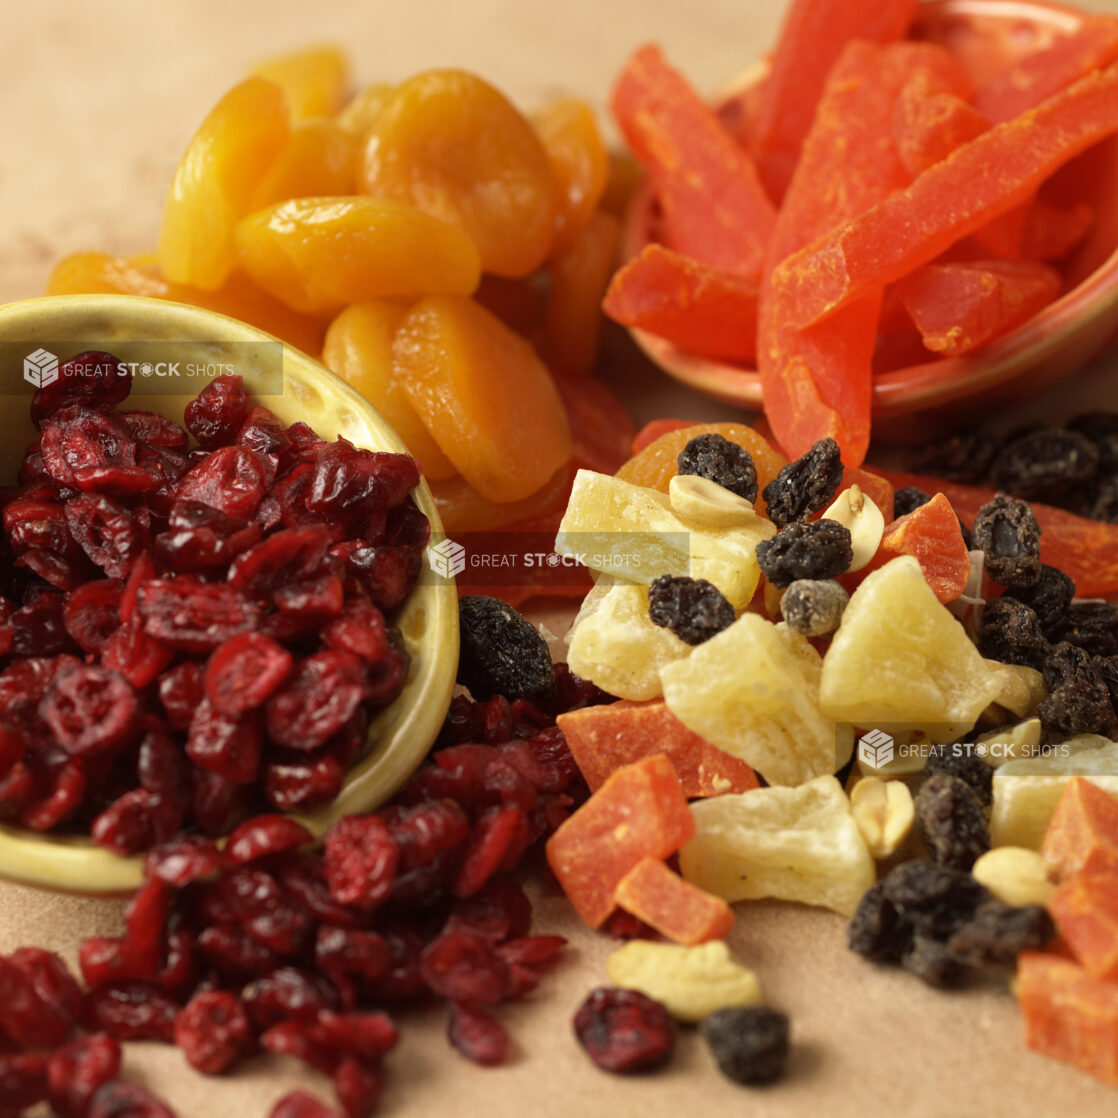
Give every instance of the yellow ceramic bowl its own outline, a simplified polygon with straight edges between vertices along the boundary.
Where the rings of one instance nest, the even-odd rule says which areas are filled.
[[[157,363],[173,355],[173,343],[207,343],[189,353],[215,363],[233,362],[252,394],[288,425],[302,419],[328,440],[341,435],[360,447],[404,453],[399,437],[369,403],[317,362],[251,326],[195,307],[130,296],[84,295],[40,298],[0,308],[0,481],[11,482],[26,444],[36,436],[28,414],[32,388],[23,378],[21,354],[45,346],[62,359],[84,349],[104,349],[130,361]],[[449,705],[457,670],[458,616],[455,586],[424,565],[420,580],[396,619],[413,662],[403,694],[371,724],[367,753],[354,765],[337,800],[315,811],[295,816],[318,837],[341,815],[374,810],[406,780],[432,745]],[[81,893],[125,893],[141,882],[142,859],[119,857],[82,839],[48,836],[8,826],[0,828],[0,876],[34,885]],[[188,382],[183,394],[151,393],[135,399],[133,403],[181,422],[184,407],[203,382]],[[423,481],[414,496],[432,526],[431,544],[443,538],[442,526],[428,485]],[[280,349],[282,353],[282,392],[275,393]]]
[[[1027,322],[971,354],[958,358],[929,358],[921,363],[876,374],[873,386],[874,435],[890,439],[925,438],[968,421],[988,407],[1041,390],[1076,372],[1116,339],[1114,317],[1118,308],[1118,138],[1099,144],[1092,169],[1083,172],[1083,195],[1095,205],[1095,224],[1085,241],[1063,265],[1066,293]],[[979,72],[989,74],[1079,27],[1085,12],[1045,0],[933,0],[920,5],[916,31],[920,37],[949,46]],[[636,343],[654,363],[675,379],[720,401],[752,409],[762,408],[759,372],[747,365],[694,356],[643,330],[630,330]],[[647,182],[635,194],[626,217],[622,243],[622,258],[629,259],[656,237],[656,205]],[[767,73],[763,62],[744,73],[723,91],[722,102],[728,108],[738,103]]]

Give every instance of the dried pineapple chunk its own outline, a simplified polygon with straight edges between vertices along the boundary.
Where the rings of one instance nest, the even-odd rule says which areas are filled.
[[[647,587],[631,583],[616,583],[605,590],[593,611],[580,618],[569,634],[568,663],[573,672],[619,698],[634,700],[656,699],[661,696],[660,669],[691,654],[692,648],[668,629],[657,626],[650,619]]]
[[[993,701],[996,706],[1015,718],[1022,719],[1032,715],[1048,695],[1048,690],[1042,673],[1027,666],[1006,664],[987,658],[986,663],[998,683],[998,691]]]
[[[720,589],[738,612],[748,607],[761,573],[755,555],[756,543],[775,534],[774,525],[758,515],[746,525],[720,529],[706,528],[675,513],[668,495],[589,470],[578,470],[554,546],[558,554],[579,557],[588,567],[633,581],[650,582],[655,577],[666,574],[706,579]]]
[[[820,689],[820,706],[830,717],[864,727],[888,725],[925,729],[933,740],[949,741],[972,728],[979,715],[999,693],[1000,683],[949,610],[940,603],[927,583],[915,557],[901,556],[868,576],[854,592],[824,659]]]
[[[664,1005],[676,1019],[696,1023],[719,1009],[742,1007],[760,1003],[762,999],[760,986],[755,973],[732,959],[725,941],[718,940],[691,947],[643,940],[632,940],[611,954],[607,961],[607,975],[612,985],[641,992]]]
[[[1118,743],[1097,735],[1084,734],[1076,736],[1063,743],[1046,747],[1048,752],[1041,756],[1008,761],[995,770],[993,781],[993,802],[990,825],[991,843],[995,847],[1005,845],[1039,849],[1049,822],[1065,785],[1072,776],[1084,776],[1114,797],[1118,797]]]
[[[793,785],[823,774],[833,773],[846,759],[839,757],[835,723],[819,711],[818,694],[821,658],[807,640],[750,612],[739,617],[730,627],[695,648],[687,660],[675,660],[662,668],[660,675],[667,708],[691,731],[760,771],[770,784]]]
[[[690,807],[696,823],[696,835],[679,851],[682,876],[697,886],[730,901],[766,897],[773,897],[826,907],[850,917],[863,894],[875,880],[874,860],[851,813],[849,801],[834,776],[822,776],[794,788],[768,787],[693,803]]]

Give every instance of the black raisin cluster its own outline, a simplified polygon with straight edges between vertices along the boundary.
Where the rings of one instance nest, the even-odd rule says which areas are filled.
[[[757,561],[768,582],[780,590],[799,580],[822,580],[833,579],[847,570],[854,558],[850,530],[836,521],[821,519],[813,522],[792,522],[770,539],[759,542],[756,548]]]
[[[751,502],[756,501],[758,494],[758,481],[754,462],[750,454],[741,446],[716,433],[699,435],[689,441],[677,457],[677,472],[682,475],[697,475],[713,482]]]
[[[521,698],[545,704],[555,699],[555,680],[548,646],[532,623],[506,603],[485,595],[463,596],[459,602],[460,634],[460,651],[457,681],[468,689],[474,701],[485,701],[496,695],[502,695],[511,700]]]
[[[869,960],[900,965],[932,986],[958,986],[971,971],[980,968],[1011,965],[1020,951],[1042,948],[1055,935],[1052,920],[1043,906],[1012,907],[994,899],[987,889],[965,871],[914,859],[897,866],[865,893],[847,930],[850,948]]]
[[[1092,412],[1073,419],[1064,428],[1048,427],[1021,432],[1002,440],[988,432],[974,431],[920,449],[913,459],[914,468],[946,479],[973,484],[989,481],[1009,494],[1026,499],[1042,501],[1094,519],[1118,524],[1118,413]]]
[[[990,842],[985,813],[979,795],[968,781],[939,767],[924,780],[915,802],[915,814],[926,845],[935,864],[963,871],[969,870],[977,859],[990,848]],[[978,764],[985,764],[979,758],[975,758]]]

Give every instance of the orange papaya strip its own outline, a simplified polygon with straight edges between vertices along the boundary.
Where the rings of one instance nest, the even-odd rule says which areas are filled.
[[[632,56],[616,83],[612,97],[612,109],[629,145],[652,177],[663,213],[664,238],[668,246],[707,265],[746,276],[759,276],[776,213],[762,185],[752,158],[723,127],[717,116],[680,74],[669,66],[657,46],[645,46]]]
[[[1030,209],[1024,231],[1023,256],[1039,260],[1058,261],[1064,257],[1084,239],[1094,223],[1094,210],[1087,202],[1078,202],[1067,208],[1059,208],[1048,203],[1039,197]]]
[[[754,280],[710,267],[657,244],[649,244],[614,275],[601,306],[606,315],[622,325],[639,328],[668,341],[688,353],[714,358],[751,362],[756,352],[758,283]]]
[[[1088,76],[1020,117],[994,127],[921,174],[909,187],[888,197],[781,262],[773,271],[772,282],[791,325],[804,327],[820,321],[846,305],[928,263],[956,241],[1029,198],[1041,182],[1072,157],[1118,130],[1118,67]]]
[[[897,294],[921,333],[924,344],[931,351],[953,357],[968,353],[1025,321],[1060,295],[1062,280],[1056,270],[1035,260],[985,260],[966,263],[929,264],[919,268],[896,285]]]
[[[1111,16],[1086,16],[1077,29],[1058,39],[1048,48],[1031,53],[980,85],[975,94],[975,107],[989,120],[996,123],[1009,120],[1032,108],[1085,75],[1108,66],[1118,58],[1118,21]]]
[[[861,41],[849,44],[834,67],[820,100],[814,124],[804,143],[800,162],[777,220],[768,261],[770,267],[839,222],[866,209],[909,181],[893,147],[893,102],[915,70],[925,74],[930,88],[967,81],[946,51],[931,44],[894,44],[884,47]],[[814,331],[797,330],[789,320],[783,295],[766,281],[762,287],[759,318],[758,363],[766,415],[785,453],[791,458],[801,456],[820,438],[832,437],[839,443],[846,466],[860,465],[869,443],[872,363],[884,285]]]
[[[956,149],[989,129],[991,123],[962,97],[952,92],[930,92],[921,77],[915,77],[904,86],[894,106],[894,143],[899,157],[909,174],[914,178],[929,167],[943,160]]]
[[[762,90],[752,130],[757,151],[786,154],[785,164],[790,172],[811,126],[827,77],[846,45],[854,38],[883,43],[903,39],[916,14],[916,0],[886,0],[873,4],[852,3],[848,0],[794,0],[789,6]],[[772,183],[778,198],[789,180],[785,177],[783,183]]]
[[[676,943],[688,946],[725,938],[733,927],[734,913],[726,901],[693,885],[674,872],[661,860],[645,857],[617,885],[614,895],[617,905]]]
[[[1041,530],[1041,560],[1066,572],[1075,581],[1077,593],[1083,597],[1118,595],[1118,525],[1089,519],[1037,502],[1029,502]],[[897,487],[915,486],[926,491],[944,493],[965,523],[971,524],[980,507],[995,496],[995,489],[960,484],[930,477],[892,471],[879,471]]]

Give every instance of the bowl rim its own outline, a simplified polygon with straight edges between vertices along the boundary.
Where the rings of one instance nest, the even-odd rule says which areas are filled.
[[[333,822],[344,814],[372,811],[402,785],[426,755],[441,726],[455,687],[458,649],[457,591],[453,579],[442,578],[425,560],[417,583],[395,619],[413,656],[409,677],[400,696],[371,722],[365,755],[349,769],[339,797],[315,811],[285,813],[307,827],[318,841]],[[358,414],[377,439],[374,449],[408,453],[399,436],[367,400],[315,359],[266,332],[219,313],[186,304],[137,296],[109,294],[46,296],[0,305],[0,341],[73,341],[97,345],[97,329],[111,323],[137,335],[138,340],[163,341],[158,332],[217,343],[274,342],[282,346],[283,375],[311,381],[327,402]],[[35,832],[5,823],[0,826],[0,877],[22,884],[87,895],[132,893],[142,882],[144,855],[125,857],[92,845],[88,838]],[[427,481],[422,478],[412,497],[431,523],[430,549],[446,537]],[[416,656],[416,649],[434,649],[434,655]]]
[[[1055,355],[1069,340],[1090,329],[1099,329],[1118,306],[1118,245],[1094,271],[1024,323],[971,354],[953,358],[929,356],[928,361],[873,375],[872,415],[882,418],[929,410],[951,403],[986,396],[1009,385],[1017,376]],[[758,369],[737,362],[694,355],[643,329],[634,327],[627,330],[641,351],[665,373],[684,384],[727,404],[761,410],[762,392]],[[1071,29],[1082,23],[1091,13],[1049,0],[924,0],[924,19],[938,12],[1046,22]],[[652,234],[654,198],[653,186],[646,176],[638,185],[623,216],[619,258],[625,264],[656,239]],[[761,81],[769,70],[768,60],[762,58],[725,83],[716,96],[716,103],[723,103]],[[1078,311],[1086,296],[1090,312]]]

